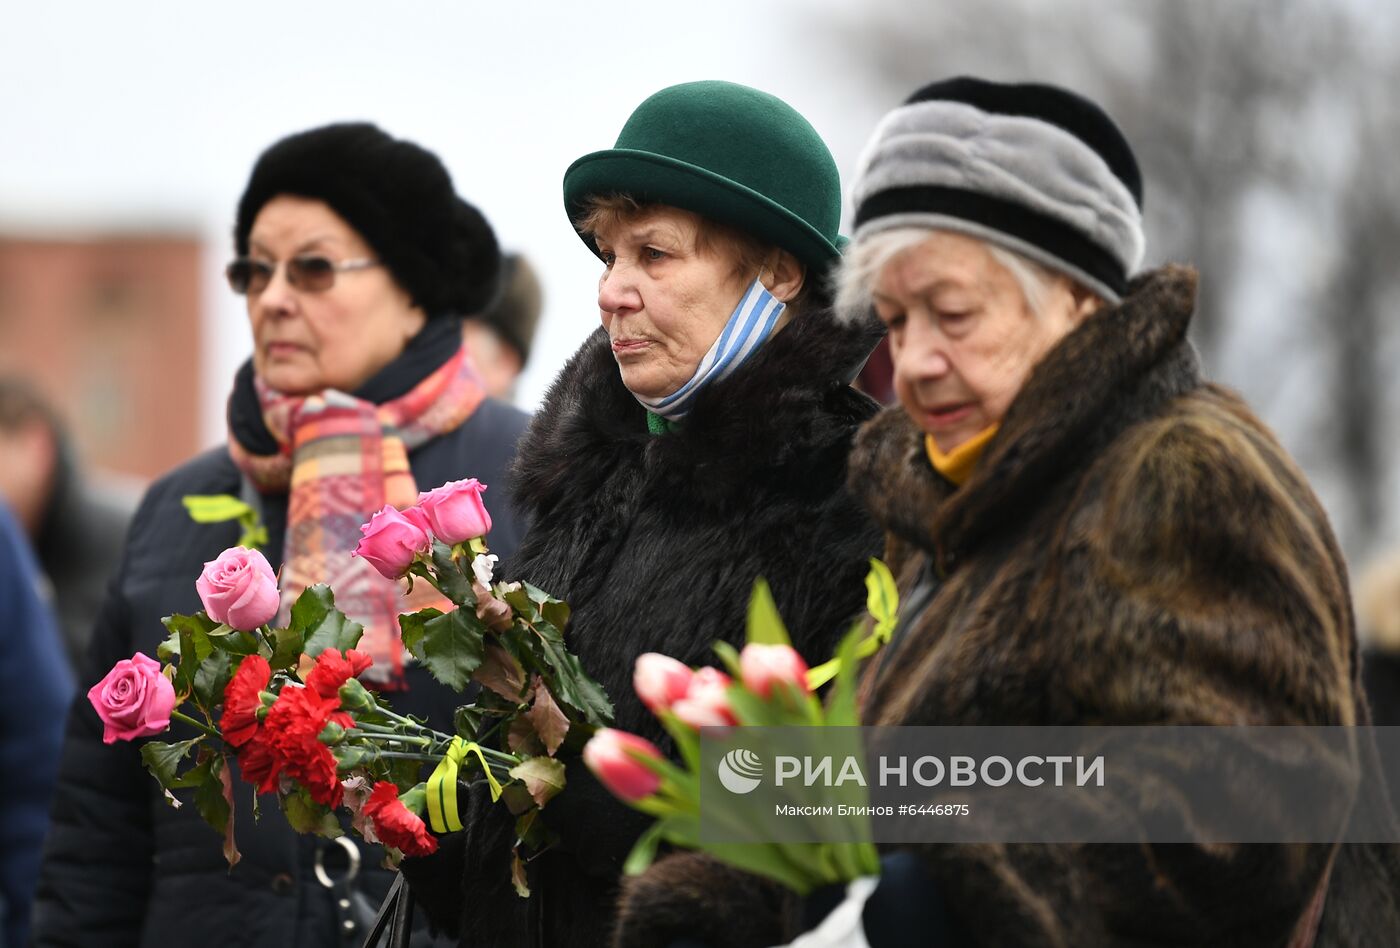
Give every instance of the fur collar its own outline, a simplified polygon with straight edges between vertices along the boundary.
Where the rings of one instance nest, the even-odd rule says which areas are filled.
[[[1165,402],[1200,385],[1198,363],[1185,335],[1195,307],[1197,273],[1192,267],[1168,266],[1135,279],[1124,301],[1098,313],[1058,343],[1034,370],[1012,404],[970,479],[958,490],[934,472],[925,453],[922,433],[899,405],[889,407],[861,429],[851,460],[850,485],[889,532],[935,554],[943,572],[961,555],[1001,525],[1023,518],[1041,496],[1069,472],[1083,467],[1130,424],[1156,413]]]
[[[514,472],[514,496],[524,512],[546,517],[564,498],[618,486],[618,478],[671,478],[693,501],[722,507],[753,483],[802,474],[795,468],[829,446],[846,444],[852,427],[874,414],[876,403],[848,385],[884,332],[874,317],[858,323],[839,322],[828,308],[799,314],[738,372],[706,388],[679,429],[658,437],[648,433],[645,411],[623,384],[604,329],[595,330],[561,372],[521,443]]]

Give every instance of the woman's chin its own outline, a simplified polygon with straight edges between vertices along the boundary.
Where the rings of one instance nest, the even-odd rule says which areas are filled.
[[[273,364],[259,373],[264,383],[276,391],[289,395],[302,395],[321,390],[328,386],[316,374],[297,367]]]
[[[619,368],[622,383],[634,396],[652,399],[661,398],[671,394],[679,388],[681,383],[661,376],[647,367],[621,364]]]

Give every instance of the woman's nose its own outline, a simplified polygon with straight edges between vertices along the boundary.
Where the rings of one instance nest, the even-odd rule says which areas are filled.
[[[614,265],[605,270],[599,281],[598,300],[599,310],[608,313],[616,313],[640,309],[640,298],[635,282],[626,268]]]
[[[285,264],[279,264],[274,269],[267,284],[258,295],[256,303],[259,307],[271,314],[288,312],[292,307],[295,289],[287,279],[287,268]]]

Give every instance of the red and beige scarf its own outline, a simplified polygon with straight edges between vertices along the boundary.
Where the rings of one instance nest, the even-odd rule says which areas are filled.
[[[426,583],[417,584],[411,597],[404,595],[403,584],[385,579],[363,558],[349,556],[361,538],[360,526],[387,503],[402,509],[416,502],[419,487],[408,464],[408,451],[459,426],[474,412],[484,398],[484,389],[463,347],[401,397],[375,404],[333,389],[306,396],[290,396],[271,389],[257,377],[253,379],[263,422],[280,447],[274,454],[255,455],[231,436],[229,449],[236,464],[263,494],[289,492],[286,534],[280,580],[282,603],[278,618],[284,623],[296,598],[310,585],[327,582],[335,594],[337,608],[366,627],[359,648],[372,656],[375,664],[363,677],[382,688],[403,687],[403,660],[398,615],[431,605],[445,606],[439,595]]]

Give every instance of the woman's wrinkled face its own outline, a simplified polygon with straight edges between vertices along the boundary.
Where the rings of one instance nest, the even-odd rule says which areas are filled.
[[[1056,278],[1040,315],[1033,311],[1014,275],[994,258],[981,241],[954,233],[932,232],[929,238],[896,256],[877,273],[872,296],[878,315],[888,328],[896,394],[907,413],[944,453],[949,453],[988,427],[1000,421],[1035,366],[1048,351],[1092,312],[1094,298],[1075,293],[1068,278]]]
[[[276,266],[271,282],[259,293],[247,296],[247,307],[254,340],[254,370],[271,387],[287,394],[305,394],[329,388],[352,392],[399,355],[427,319],[383,265],[337,273],[332,287],[318,293],[299,289],[288,283],[285,262],[297,256],[322,256],[336,263],[353,259],[375,259],[372,250],[354,229],[322,201],[282,194],[265,203],[251,228],[249,256]]]
[[[632,393],[653,399],[673,393],[691,378],[704,355],[714,343],[755,274],[745,275],[736,254],[716,245],[702,250],[697,244],[702,219],[696,214],[671,207],[652,207],[593,234],[605,264],[598,291],[598,304],[624,384]]]

